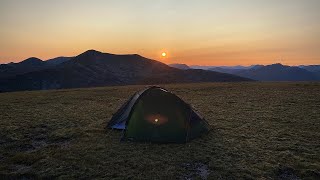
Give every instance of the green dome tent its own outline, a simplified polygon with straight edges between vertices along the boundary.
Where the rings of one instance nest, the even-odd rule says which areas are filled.
[[[204,133],[209,131],[209,125],[202,117],[195,112],[191,106],[172,93],[160,87],[150,87],[150,88],[140,91],[133,95],[114,115],[108,124],[108,128],[124,130],[122,140],[126,140],[148,142],[162,142],[182,143],[187,142],[199,136]]]

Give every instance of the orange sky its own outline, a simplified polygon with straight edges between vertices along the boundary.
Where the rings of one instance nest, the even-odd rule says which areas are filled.
[[[59,56],[72,56],[77,55],[89,49],[95,49],[100,51],[118,54],[139,54],[146,57],[162,61],[166,63],[183,63],[191,65],[241,65],[281,63],[290,65],[307,64],[319,64],[320,60],[320,20],[320,1],[316,0],[301,1],[297,0],[270,0],[266,1],[258,0],[228,0],[224,1],[212,0],[201,0],[197,1],[189,0],[182,1],[174,0],[158,0],[154,1],[146,0],[125,0],[121,1],[111,0],[71,0],[67,1],[61,0],[52,1],[34,0],[25,1],[13,0],[1,0],[0,5],[0,63],[17,62],[32,56],[47,59]],[[162,52],[168,52],[166,59],[161,57]]]

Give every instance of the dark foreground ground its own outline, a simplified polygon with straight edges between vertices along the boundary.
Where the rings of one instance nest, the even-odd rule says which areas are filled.
[[[208,134],[187,144],[152,144],[119,142],[121,132],[104,129],[106,124],[116,110],[136,91],[145,86],[109,87],[104,88],[10,93],[0,94],[0,179],[13,178],[50,178],[73,179],[103,178],[108,179],[184,179],[192,178],[203,179],[320,179],[320,83],[212,83],[205,84],[164,85],[169,89],[194,106],[210,123],[212,131]]]

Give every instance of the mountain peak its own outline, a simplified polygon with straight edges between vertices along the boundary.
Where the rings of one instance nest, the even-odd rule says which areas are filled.
[[[276,64],[272,64],[269,66],[285,66],[283,64],[279,63],[274,63]]]
[[[81,54],[102,54],[102,52],[92,49],[91,49],[89,50],[88,50]]]
[[[287,66],[280,63],[276,63],[274,64],[273,64],[265,66],[265,68],[276,68],[278,69],[287,68],[291,66]]]
[[[139,57],[144,57],[138,54],[131,54],[132,56]]]
[[[42,60],[36,57],[32,57],[28,58],[20,62],[24,62],[35,61],[42,61]]]
[[[36,65],[41,64],[44,62],[40,59],[35,57],[30,57],[32,58],[29,58],[20,62],[20,64],[29,65]]]
[[[99,51],[93,50],[88,50],[84,52],[77,56],[75,56],[81,59],[88,59],[92,57],[96,57],[105,54]]]

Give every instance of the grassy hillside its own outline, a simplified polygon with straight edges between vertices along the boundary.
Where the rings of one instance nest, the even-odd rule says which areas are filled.
[[[107,123],[113,114],[135,91],[139,90],[145,86],[109,87],[103,88],[7,93],[0,94],[0,179],[7,178],[39,178],[86,179],[90,178],[147,179],[185,179],[189,178],[230,179],[241,179],[272,178],[287,179],[301,178],[320,179],[320,83],[207,83],[202,84],[167,85],[163,86],[172,91],[194,106],[208,121],[212,128],[209,134],[185,144],[154,144],[119,142],[121,132],[105,129]]]

